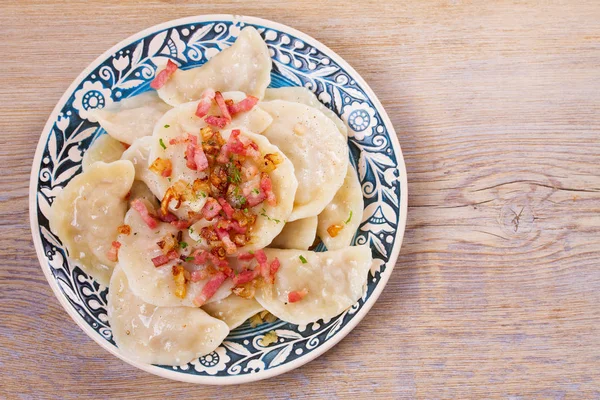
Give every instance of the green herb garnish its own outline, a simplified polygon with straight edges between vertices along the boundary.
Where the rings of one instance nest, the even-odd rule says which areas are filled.
[[[194,257],[186,257],[185,260],[186,262],[190,262],[194,260]]]
[[[353,213],[352,210],[351,210],[349,214],[349,216],[347,220],[346,219],[345,224],[347,224],[351,221]]]
[[[185,249],[188,245],[187,243],[182,241],[183,242],[179,242],[179,247],[183,249]]]
[[[260,193],[258,189],[255,188],[251,191],[253,192],[251,193],[258,194]]]
[[[303,255],[300,255],[299,258],[302,263],[302,264],[306,264],[307,262],[307,261]]]
[[[160,138],[159,141],[160,146],[164,149],[166,149],[166,145],[164,143],[162,138]]]
[[[170,126],[171,125],[168,124],[164,125],[164,128],[169,128]]]
[[[272,221],[276,223],[280,223],[281,221],[278,219],[271,218],[271,217],[266,214],[266,210],[263,208],[261,209],[261,213],[260,215],[266,218],[270,221]]]
[[[236,166],[234,162],[229,162],[227,165],[228,180],[232,183],[237,184],[241,182],[241,173],[240,169]]]

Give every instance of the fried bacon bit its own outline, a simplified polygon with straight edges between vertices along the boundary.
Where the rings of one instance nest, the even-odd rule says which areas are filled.
[[[175,295],[179,298],[183,299],[186,295],[186,288],[187,280],[185,274],[186,271],[184,267],[180,265],[173,265],[172,270],[173,277],[175,284]]]
[[[186,151],[186,166],[192,170],[196,170],[200,172],[207,169],[209,165],[206,155],[203,150],[201,145],[198,145],[198,137],[190,134],[188,134],[187,144]]]
[[[264,192],[266,196],[267,201],[269,205],[274,206],[277,204],[277,200],[275,195],[272,190],[272,183],[270,178],[269,175],[263,172],[261,174],[260,187]]]
[[[208,256],[209,253],[203,250],[199,249],[192,253],[192,257],[194,257],[193,263],[199,265],[203,265],[206,263]]]
[[[247,206],[249,207],[253,207],[261,203],[265,200],[267,196],[263,191],[256,188],[251,189],[249,188],[244,188],[243,193],[247,200]]]
[[[223,198],[219,198],[218,201],[227,217],[227,218],[231,219],[233,217],[234,211],[233,207]]]
[[[157,242],[158,247],[162,250],[163,254],[167,254],[172,250],[178,245],[178,242],[174,235],[169,233],[170,234],[165,235],[161,240]]]
[[[202,210],[201,213],[204,218],[208,220],[211,220],[218,215],[222,208],[219,203],[218,201],[211,197],[209,197]]]
[[[300,291],[293,291],[288,293],[288,301],[289,303],[293,303],[301,301],[308,293],[308,290],[305,288]]]
[[[168,60],[167,66],[157,74],[154,80],[150,83],[151,88],[157,90],[163,87],[175,72],[178,68],[177,64],[176,64],[170,60]]]
[[[226,119],[227,123],[231,122],[231,116],[226,103],[221,93],[217,91],[215,94],[215,100],[221,112],[222,118]]]
[[[238,260],[243,261],[249,261],[253,259],[254,258],[254,254],[249,252],[245,253],[243,253],[237,256]]]
[[[276,332],[272,330],[265,334],[263,338],[261,340],[261,344],[264,348],[265,347],[269,346],[270,344],[277,343],[278,339]]]
[[[217,224],[217,228],[219,229],[223,229],[227,231],[232,231],[238,234],[242,234],[246,233],[248,227],[242,226],[236,221],[234,219],[233,221],[221,219]]]
[[[170,250],[167,254],[163,254],[156,257],[152,258],[152,261],[155,267],[159,267],[166,264],[171,260],[179,258],[178,252],[174,250]]]
[[[344,226],[340,224],[331,224],[327,229],[327,231],[331,238],[332,237],[336,237],[343,228]]]
[[[237,246],[232,242],[228,232],[226,230],[222,229],[217,229],[215,230],[217,234],[217,235],[222,242],[225,247],[227,254],[232,254],[237,250]]]
[[[150,165],[149,169],[153,172],[163,177],[167,177],[171,176],[172,172],[172,162],[168,159],[163,159],[159,157],[154,160],[154,162]]]
[[[158,222],[151,214],[147,207],[146,203],[142,200],[138,198],[131,202],[131,207],[138,212],[143,220],[149,228],[154,229],[158,226]]]
[[[279,260],[277,259],[279,258],[274,258],[270,265],[270,273],[273,278],[281,266],[281,265]]]
[[[206,89],[202,94],[196,110],[195,115],[200,118],[206,116],[209,111],[212,104],[212,101],[215,97],[215,91],[211,89]]]
[[[213,116],[211,115],[212,116],[208,116],[205,118],[205,122],[210,125],[223,129],[229,122],[230,121],[222,117]]]
[[[217,272],[204,286],[201,292],[193,301],[195,306],[199,307],[205,304],[218,290],[226,279],[227,277],[225,273],[221,272]]]
[[[107,257],[110,261],[115,262],[119,261],[118,260],[118,251],[121,246],[121,243],[117,241],[113,241],[111,245],[111,247],[107,253]]]
[[[248,157],[255,159],[260,159],[260,153],[258,150],[258,145],[252,141],[246,139],[245,142],[241,140],[240,136],[241,132],[238,128],[231,131],[231,133],[226,144],[221,147],[219,155],[217,159],[218,162],[224,164],[228,162],[230,153]]]
[[[260,272],[258,268],[257,268],[253,270],[245,270],[240,273],[233,278],[233,281],[234,285],[239,286],[243,285],[252,281],[256,278],[258,277]]]
[[[239,102],[234,104],[233,102],[227,103],[228,110],[230,115],[234,116],[239,113],[244,112],[248,112],[258,103],[259,99],[256,97],[247,94],[247,97]]]
[[[123,224],[125,225],[120,225],[117,229],[117,230],[119,234],[130,235],[131,231],[131,227],[129,225]]]
[[[270,172],[274,171],[277,167],[277,165],[284,161],[280,154],[276,153],[270,153],[265,155],[261,163],[259,163],[260,171],[263,172]]]

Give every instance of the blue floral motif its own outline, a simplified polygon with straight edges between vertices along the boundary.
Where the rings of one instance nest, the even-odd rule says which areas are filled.
[[[184,366],[177,367],[162,365],[157,367],[187,375],[224,377],[250,374],[277,368],[307,355],[334,337],[349,323],[368,300],[380,282],[396,243],[395,231],[399,228],[401,195],[397,155],[380,110],[353,76],[354,72],[344,69],[315,44],[311,44],[289,33],[268,26],[254,25],[265,39],[273,59],[271,87],[302,86],[312,90],[322,102],[340,116],[349,126],[350,161],[357,168],[363,191],[365,206],[363,221],[355,238],[355,244],[370,244],[378,268],[372,272],[365,294],[355,305],[337,317],[303,326],[298,326],[279,321],[252,328],[247,322],[234,330],[217,350]],[[241,29],[248,24],[243,17],[236,19],[187,23],[156,31],[123,47],[97,65],[80,83],[63,105],[58,117],[42,136],[45,146],[40,164],[33,167],[37,177],[37,216],[41,241],[46,261],[42,267],[50,272],[68,303],[102,339],[115,346],[106,315],[107,289],[88,276],[70,259],[59,240],[50,230],[48,219],[53,198],[81,169],[81,156],[101,131],[89,112],[148,90],[157,68],[171,59],[184,69],[197,67],[234,42]],[[264,334],[273,330],[277,333],[278,341],[266,347],[261,345]]]

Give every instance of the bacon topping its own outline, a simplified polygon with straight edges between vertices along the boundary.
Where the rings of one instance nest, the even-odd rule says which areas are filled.
[[[305,288],[300,291],[293,291],[288,293],[288,302],[290,303],[294,303],[300,301],[308,294],[308,290]]]
[[[166,264],[171,260],[179,258],[178,252],[174,250],[170,250],[167,254],[162,254],[156,257],[152,258],[152,261],[155,267],[159,267]]]
[[[163,177],[167,177],[171,176],[172,172],[172,162],[168,159],[163,159],[159,157],[154,160],[154,162],[150,165],[149,169],[153,172]]]
[[[193,303],[198,307],[204,305],[218,290],[227,278],[226,274],[222,272],[217,272],[204,286],[200,294],[194,299]]]
[[[176,64],[169,59],[166,67],[157,74],[154,80],[150,83],[151,88],[157,90],[163,87],[175,72],[178,68],[177,64]]]
[[[200,118],[206,116],[209,111],[212,104],[212,101],[215,97],[215,91],[211,89],[206,89],[202,94],[196,110],[195,115]]]
[[[253,270],[247,270],[243,271],[237,275],[233,278],[233,283],[237,286],[239,286],[247,283],[250,282],[259,276],[259,272],[260,272],[258,268],[257,268]]]
[[[228,107],[221,93],[217,91],[215,94],[215,100],[221,112],[223,118],[227,120],[227,123],[231,122],[231,116],[229,112]]]
[[[210,220],[218,215],[222,208],[219,203],[218,201],[211,197],[209,197],[202,210],[201,209],[201,213],[205,219]]]
[[[223,198],[219,198],[218,201],[227,217],[227,218],[231,219],[233,217],[234,211],[233,207]]]
[[[118,260],[118,251],[121,246],[121,243],[117,241],[113,241],[111,245],[111,247],[107,253],[107,257],[110,261],[115,262],[119,261]]]
[[[225,127],[229,122],[226,118],[214,116],[210,115],[212,116],[208,116],[204,119],[207,124],[215,126],[221,128],[221,129]]]
[[[231,254],[235,252],[237,248],[237,246],[232,242],[228,232],[226,230],[222,229],[217,229],[215,230],[219,238],[223,243],[228,254]]]
[[[265,193],[268,204],[274,207],[277,203],[276,197],[272,190],[272,183],[270,178],[268,174],[264,173],[261,173],[260,187],[264,193]]]
[[[256,97],[247,94],[247,97],[239,102],[234,104],[228,104],[228,110],[231,116],[234,116],[239,113],[244,112],[248,112],[258,103],[259,99]]]
[[[156,220],[151,214],[147,207],[146,203],[142,200],[138,198],[131,202],[131,207],[138,212],[143,220],[149,228],[154,229],[158,226],[158,222]]]

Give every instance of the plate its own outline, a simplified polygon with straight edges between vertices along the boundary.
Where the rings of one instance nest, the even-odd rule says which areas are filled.
[[[138,368],[169,379],[202,384],[239,384],[275,376],[303,365],[331,348],[353,329],[373,305],[390,277],[399,252],[406,222],[407,202],[407,183],[404,161],[392,124],[376,96],[362,78],[340,57],[318,41],[290,27],[259,18],[228,15],[204,15],[166,22],[133,35],[101,55],[82,72],[65,92],[47,121],[38,144],[31,172],[29,204],[33,240],[41,267],[58,300],[82,330],[106,350]],[[48,218],[53,198],[73,177],[80,173],[83,154],[93,141],[105,132],[97,124],[88,120],[90,111],[148,90],[158,64],[164,64],[168,58],[177,61],[185,69],[201,65],[221,50],[232,44],[242,28],[247,25],[254,26],[266,40],[273,62],[270,87],[303,86],[315,92],[320,100],[349,125],[350,162],[357,169],[363,192],[365,206],[363,219],[353,243],[370,245],[375,260],[364,296],[353,306],[337,317],[301,326],[278,321],[253,328],[247,323],[235,329],[214,352],[183,366],[152,365],[135,362],[120,354],[113,340],[106,313],[108,290],[82,271],[76,262],[69,260],[66,250],[49,226]],[[266,348],[261,345],[261,337],[273,329],[280,339]]]

